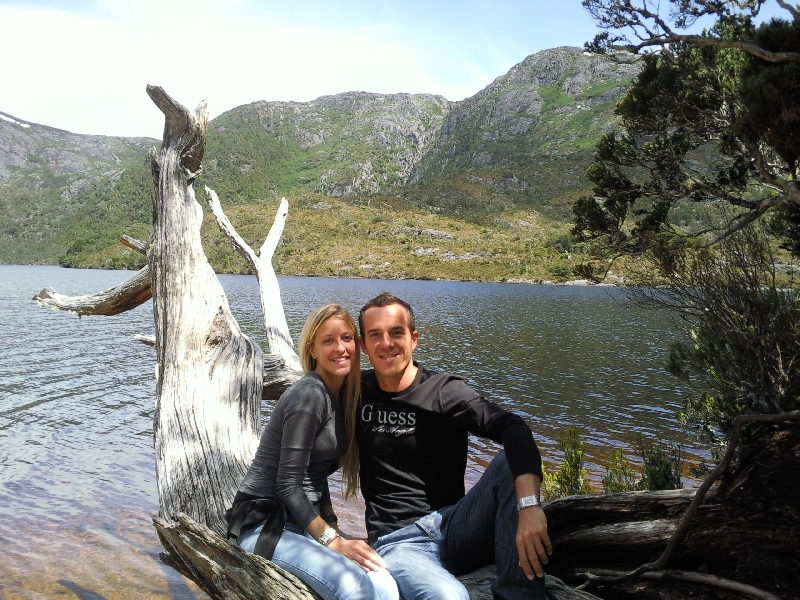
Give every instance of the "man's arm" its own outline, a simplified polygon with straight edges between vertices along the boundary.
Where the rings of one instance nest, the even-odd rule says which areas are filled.
[[[533,579],[534,573],[538,578],[544,575],[542,564],[548,563],[548,557],[552,552],[552,546],[547,533],[547,521],[541,505],[520,508],[516,542],[519,555],[519,563],[528,578]],[[531,496],[540,496],[540,477],[530,472],[516,477],[515,482],[517,500]]]
[[[529,427],[522,418],[481,397],[460,379],[448,383],[447,392],[442,394],[443,404],[451,409],[451,417],[465,419],[469,432],[486,437],[502,444],[515,482],[517,500],[534,495],[539,496],[542,473],[541,457]],[[552,548],[547,532],[547,521],[541,506],[530,506],[520,510],[516,541],[519,554],[519,563],[528,578],[532,579],[534,575],[543,576],[542,564],[548,561],[548,555],[552,553]]]

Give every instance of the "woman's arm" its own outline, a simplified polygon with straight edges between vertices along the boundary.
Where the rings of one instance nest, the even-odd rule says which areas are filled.
[[[307,474],[312,450],[324,414],[325,396],[320,397],[316,390],[305,385],[302,390],[298,390],[302,397],[293,397],[286,405],[283,419],[279,461],[275,486],[278,498],[286,507],[288,512],[297,523],[305,527],[317,516],[317,512],[307,496],[303,485]]]
[[[310,462],[311,450],[326,413],[327,398],[324,389],[310,386],[302,390],[295,390],[300,396],[288,398],[284,417],[281,450],[276,487],[278,496],[297,523],[301,524],[314,539],[319,540],[330,525],[316,513],[303,488],[303,482]],[[337,534],[327,545],[328,548],[354,561],[366,571],[377,570],[385,566],[381,557],[365,541],[344,539]],[[326,489],[327,493],[323,492],[324,505],[331,505],[329,492],[326,480]]]

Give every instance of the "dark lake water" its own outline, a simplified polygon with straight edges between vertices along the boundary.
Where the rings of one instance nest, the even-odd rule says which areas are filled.
[[[70,270],[54,267],[0,265],[0,391],[0,598],[200,598],[201,592],[158,561],[159,545],[149,518],[157,509],[152,433],[155,391],[155,351],[133,340],[135,333],[153,333],[151,303],[116,317],[81,317],[38,307],[31,299],[41,288],[51,286],[63,294],[83,294],[107,288],[129,276],[129,272]],[[526,417],[550,467],[561,464],[556,442],[569,424],[578,426],[585,444],[587,466],[597,487],[609,449],[623,445],[634,461],[633,444],[638,437],[685,444],[688,462],[707,456],[680,432],[675,415],[687,390],[663,370],[666,348],[673,334],[664,316],[628,307],[621,291],[614,288],[300,278],[280,278],[282,293],[291,331],[296,338],[306,314],[319,304],[335,300],[356,313],[365,300],[386,289],[408,300],[416,309],[421,340],[415,356],[428,367],[458,373],[487,396]],[[232,309],[242,328],[266,349],[255,278],[244,276],[220,276]],[[467,479],[474,481],[496,448],[475,440]],[[351,503],[339,508],[346,528],[358,533],[361,506]]]

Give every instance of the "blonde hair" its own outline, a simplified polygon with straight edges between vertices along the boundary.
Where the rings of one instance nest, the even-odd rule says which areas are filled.
[[[361,374],[360,369],[360,350],[356,346],[356,351],[351,358],[351,368],[339,392],[339,396],[345,416],[345,425],[347,440],[347,450],[338,463],[342,469],[342,477],[345,498],[354,497],[359,487],[359,452],[355,434],[356,428],[356,417],[360,393]],[[302,330],[298,345],[303,370],[305,374],[315,371],[317,362],[310,353],[316,334],[321,325],[330,318],[342,318],[353,331],[354,340],[357,335],[356,324],[347,310],[337,304],[326,304],[314,310],[307,318]]]

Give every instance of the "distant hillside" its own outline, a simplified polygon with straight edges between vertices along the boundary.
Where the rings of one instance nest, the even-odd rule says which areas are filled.
[[[152,186],[143,176],[150,173],[144,167],[144,158],[148,149],[160,142],[152,139],[80,135],[29,122],[0,112],[0,263],[56,263],[69,247],[81,243],[92,244],[118,225],[111,238],[119,232],[142,233],[142,227],[131,229],[134,224],[145,224],[144,234],[150,229],[150,190]]]
[[[613,107],[635,73],[635,67],[614,64],[575,48],[555,48],[531,56],[473,96],[457,103],[431,94],[380,94],[349,92],[304,103],[263,101],[237,107],[212,120],[200,180],[217,191],[222,201],[258,231],[270,224],[267,207],[283,195],[296,205],[318,204],[325,198],[338,198],[359,209],[350,221],[350,236],[365,247],[378,243],[371,224],[403,218],[398,231],[407,231],[433,213],[448,220],[438,225],[458,230],[458,223],[478,225],[487,241],[483,250],[473,245],[465,256],[490,255],[490,237],[511,235],[501,251],[510,255],[507,267],[493,271],[489,278],[509,277],[520,268],[523,274],[551,272],[551,267],[533,268],[529,264],[537,246],[556,248],[574,262],[567,232],[571,203],[590,188],[584,177],[596,139],[615,122]],[[115,242],[122,232],[146,239],[150,221],[150,189],[146,152],[158,140],[77,135],[5,116],[0,123],[0,262],[59,262],[67,266],[136,267],[144,260]],[[223,246],[209,252],[218,269],[241,269]],[[418,269],[439,250],[412,255],[402,271],[425,275]],[[314,263],[295,257],[283,263],[290,269],[310,268]],[[543,218],[534,238],[527,237],[538,214]],[[561,278],[569,276],[571,267],[560,265],[556,270]],[[292,252],[303,254],[304,248],[292,244]],[[252,223],[258,214],[269,221]],[[528,224],[514,234],[517,222]]]
[[[615,121],[612,110],[636,71],[636,66],[616,64],[574,48],[557,48],[532,55],[472,97],[453,103],[438,95],[384,95],[355,92],[323,97],[308,103],[258,102],[236,108],[211,121],[203,180],[231,203],[304,191],[333,196],[398,195],[420,207],[474,220],[509,209],[532,207],[556,218],[569,218],[572,202],[589,188],[583,176],[596,141]]]
[[[442,96],[401,94],[384,95],[361,92],[350,92],[333,96],[326,96],[307,103],[261,101],[228,111],[211,122],[204,165],[206,179],[221,196],[232,202],[244,201],[301,191],[334,196],[349,196],[387,192],[396,189],[404,183],[438,134],[450,103]]]

